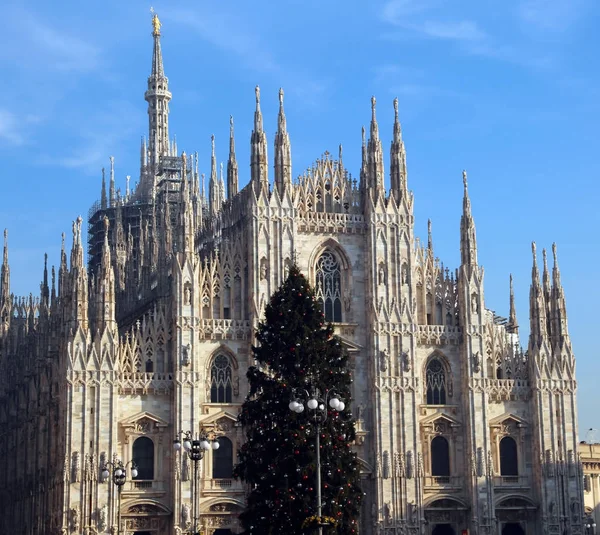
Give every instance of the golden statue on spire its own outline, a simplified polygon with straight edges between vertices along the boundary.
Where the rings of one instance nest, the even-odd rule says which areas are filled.
[[[160,36],[160,33],[161,23],[156,12],[155,12],[153,8],[150,9],[150,10],[153,16],[152,15],[153,35],[156,36]]]

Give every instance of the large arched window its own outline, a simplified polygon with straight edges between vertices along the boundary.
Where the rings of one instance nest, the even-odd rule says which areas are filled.
[[[431,472],[432,476],[445,477],[450,477],[450,466],[449,445],[447,439],[442,436],[435,436],[431,442]]]
[[[447,389],[446,384],[446,374],[443,366],[441,362],[438,358],[433,358],[428,364],[426,370],[426,386],[427,390],[426,397],[426,401],[428,405],[445,405]]]
[[[316,267],[316,297],[321,301],[326,322],[342,322],[342,305],[341,272],[340,263],[332,251],[326,250],[318,259]]]
[[[214,360],[211,369],[211,403],[232,403],[232,366],[229,357],[223,354],[219,354]]]
[[[232,477],[233,469],[233,449],[232,442],[226,437],[220,437],[218,440],[220,446],[217,450],[213,450],[213,479],[227,479]]]
[[[132,454],[133,460],[137,467],[138,473],[137,479],[144,480],[154,480],[154,443],[149,437],[140,437],[134,441]]]
[[[518,458],[516,441],[511,436],[505,436],[500,442],[500,470],[501,476],[518,476]]]

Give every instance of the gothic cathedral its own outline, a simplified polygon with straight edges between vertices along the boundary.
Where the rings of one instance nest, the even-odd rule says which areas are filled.
[[[95,534],[182,535],[196,521],[205,535],[238,534],[237,514],[244,506],[244,488],[231,472],[243,434],[236,417],[246,394],[246,370],[252,363],[253,333],[265,305],[293,262],[308,276],[348,352],[355,379],[353,407],[365,497],[360,530],[364,535],[457,535],[582,534],[582,474],[578,459],[575,368],[555,245],[551,273],[544,249],[541,275],[534,243],[528,349],[522,350],[511,284],[509,319],[497,316],[485,305],[483,268],[478,264],[476,235],[465,171],[463,209],[460,227],[461,266],[451,272],[436,259],[430,230],[426,246],[414,237],[413,195],[408,188],[405,151],[396,102],[387,191],[374,97],[368,142],[364,128],[360,180],[354,180],[343,164],[341,145],[337,159],[327,151],[305,172],[293,180],[291,150],[281,92],[272,163],[269,159],[257,86],[248,184],[240,190],[232,118],[226,171],[217,167],[213,137],[208,193],[198,169],[198,154],[179,153],[168,132],[170,93],[162,59],[160,21],[153,19],[153,58],[145,99],[148,104],[149,132],[141,147],[139,181],[123,193],[115,187],[113,158],[107,181],[103,174],[100,200],[89,210],[86,266],[81,217],[74,221],[69,263],[64,241],[57,275],[45,265],[40,297],[14,297],[10,291],[8,235],[5,230],[0,294],[0,532],[28,535]],[[177,432],[218,434],[219,449],[207,451],[196,472],[187,456],[172,446]],[[106,468],[123,462],[127,477],[118,490]],[[132,460],[137,467],[137,477],[131,477]]]

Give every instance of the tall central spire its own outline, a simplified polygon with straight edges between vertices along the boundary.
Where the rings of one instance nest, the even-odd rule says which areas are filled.
[[[238,165],[236,160],[235,151],[234,126],[233,117],[230,115],[230,140],[229,155],[227,165],[227,186],[228,198],[230,199],[238,193]]]
[[[263,119],[260,104],[260,89],[257,85],[255,89],[256,101],[256,108],[254,116],[254,127],[251,138],[251,180],[254,186],[254,189],[257,195],[261,191],[268,193],[269,189],[268,177],[267,154],[267,142],[266,135],[263,129]]]
[[[284,92],[280,87],[279,94],[279,100],[278,129],[275,136],[275,185],[280,195],[283,196],[285,189],[291,189],[291,147],[289,137],[287,130],[286,119],[283,104]]]
[[[376,116],[376,99],[373,95],[371,99],[372,116],[370,126],[370,137],[367,148],[368,172],[368,184],[376,203],[379,197],[385,194],[384,187],[384,178],[383,155],[381,142],[379,136],[379,131]]]
[[[471,211],[471,205],[468,190],[467,173],[463,170],[463,183],[464,187],[463,208],[463,213],[461,219],[461,265],[477,266],[477,247],[475,226]]]
[[[145,99],[148,103],[149,129],[149,147],[151,170],[158,162],[159,156],[167,154],[169,147],[168,116],[169,112],[169,102],[172,96],[168,89],[168,79],[164,73],[163,63],[160,39],[161,35],[160,30],[161,24],[155,12],[152,19],[154,45],[151,74],[148,79],[148,87],[145,93]]]

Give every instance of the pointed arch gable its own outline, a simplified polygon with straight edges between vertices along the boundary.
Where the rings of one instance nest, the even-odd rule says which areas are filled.
[[[337,255],[343,271],[347,271],[351,274],[352,267],[350,259],[343,246],[334,238],[330,237],[315,247],[312,252],[309,258],[309,269],[308,271],[311,277],[311,280],[314,280],[315,270],[315,266],[318,259],[326,250],[330,250]]]
[[[206,376],[207,380],[207,398],[212,403],[232,403],[234,397],[239,395],[239,366],[237,358],[231,349],[224,344],[220,344],[212,353],[207,360]]]
[[[213,350],[206,361],[206,370],[209,372],[212,365],[213,365],[214,361],[219,354],[224,354],[230,358],[232,365],[236,371],[239,369],[239,364],[236,356],[233,350],[224,343],[220,343],[218,347]]]
[[[441,403],[432,403],[435,405],[444,405],[448,403],[448,398],[453,398],[453,377],[451,364],[445,354],[441,351],[436,349],[425,359],[422,365],[421,375],[424,387],[423,394],[426,404],[428,400],[430,387],[438,389],[437,395],[444,398]],[[443,374],[443,387],[444,393],[442,397],[440,388],[442,376],[438,377],[437,383],[430,385],[431,381],[428,382],[428,373],[433,373],[431,366],[432,366],[436,360],[441,365],[441,369],[438,374]]]

